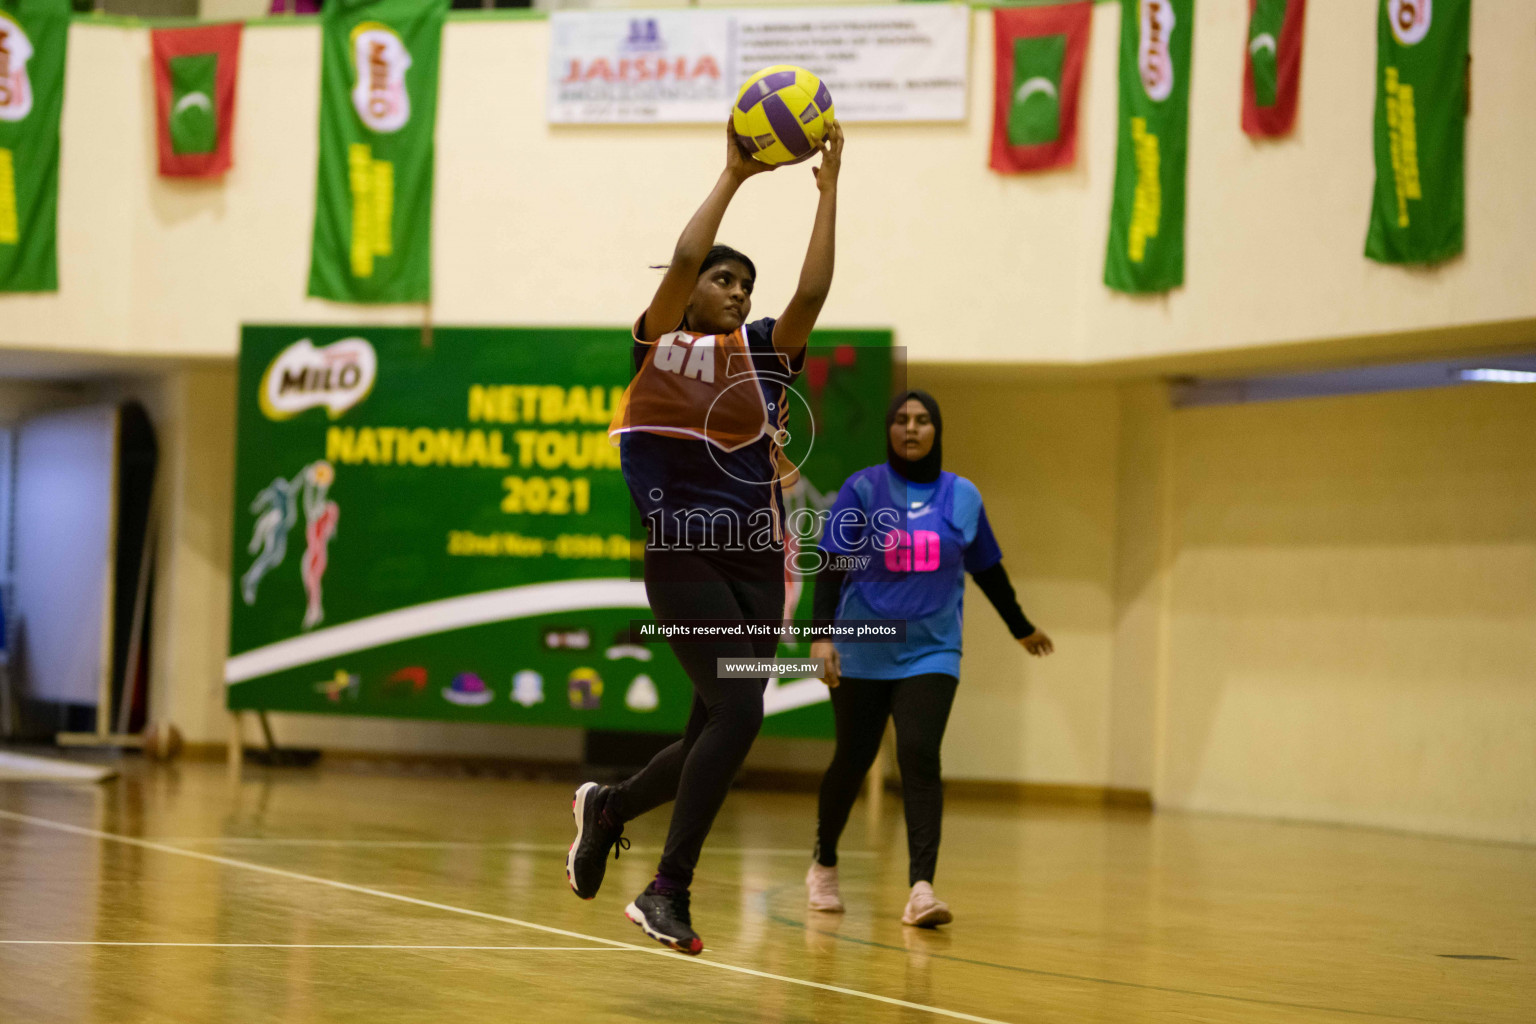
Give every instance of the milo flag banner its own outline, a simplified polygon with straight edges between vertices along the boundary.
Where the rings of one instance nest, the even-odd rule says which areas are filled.
[[[1034,171],[1069,166],[1075,161],[1078,99],[1092,12],[1091,0],[1038,8],[994,9],[995,80],[994,125],[989,167],[1000,172]]]
[[[1297,106],[1306,0],[1249,0],[1250,16],[1243,93],[1242,125],[1244,132],[1253,137],[1277,137],[1289,134],[1294,125]]]
[[[1119,76],[1119,125],[1117,166],[1104,281],[1112,289],[1132,293],[1162,292],[1181,285],[1184,279],[1184,233],[1189,89],[1195,0],[1123,0]]]
[[[165,176],[216,177],[231,167],[234,107],[241,28],[240,22],[192,28],[154,30],[151,34],[158,126],[159,173]]]
[[[681,733],[693,703],[692,685],[664,637],[656,636],[639,564],[644,535],[607,429],[634,370],[628,328],[437,328],[429,347],[416,328],[330,325],[244,327],[239,360],[227,700],[228,708]],[[844,479],[885,457],[884,409],[893,383],[890,331],[818,329],[790,398],[788,459],[798,478],[783,494],[790,536],[811,551]],[[831,737],[829,691],[817,678],[770,679],[763,700],[765,734]],[[787,604],[801,623],[811,619],[812,587],[798,575],[787,581]],[[805,657],[810,642],[785,639],[784,656]]]
[[[1430,263],[1460,254],[1464,241],[1464,154],[1471,0],[1378,0],[1378,59],[1375,134],[1376,187],[1366,247],[1367,257],[1385,263]]]
[[[440,42],[449,0],[333,0],[324,7],[319,167],[309,295],[347,302],[426,302],[430,297],[431,218]]]
[[[70,8],[67,0],[0,0],[0,291],[29,292],[57,290],[56,223],[60,140],[59,133]]]

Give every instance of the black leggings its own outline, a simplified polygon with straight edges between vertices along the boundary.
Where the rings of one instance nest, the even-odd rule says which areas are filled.
[[[816,860],[825,867],[837,865],[836,847],[864,779],[876,757],[888,718],[894,718],[909,848],[909,884],[933,880],[940,841],[943,804],[940,747],[958,682],[955,677],[941,674],[925,674],[897,680],[842,678],[839,686],[830,691],[835,716],[836,750],[820,787]]]
[[[725,639],[703,642],[671,641],[672,650],[693,684],[694,698],[683,738],[655,755],[645,768],[615,788],[606,807],[621,821],[632,819],[668,801],[676,800],[658,875],[686,887],[690,883],[706,836],[761,726],[766,679],[719,679],[716,658],[772,658],[777,651],[776,637],[758,639]],[[783,553],[768,552],[745,558],[698,552],[648,549],[645,556],[645,584],[653,615],[659,624],[681,619],[780,620],[784,612]]]

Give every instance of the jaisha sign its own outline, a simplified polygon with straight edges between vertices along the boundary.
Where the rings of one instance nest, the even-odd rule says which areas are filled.
[[[1146,95],[1154,101],[1162,102],[1171,95],[1174,85],[1174,70],[1170,47],[1170,42],[1176,23],[1173,7],[1169,0],[1140,0],[1140,33],[1138,57],[1140,75]]]
[[[21,121],[31,112],[33,104],[33,94],[26,66],[33,53],[31,42],[19,24],[0,11],[0,121]]]
[[[547,91],[550,121],[557,123],[638,123],[716,121],[729,104],[735,88],[728,80],[729,38],[732,12],[710,10],[620,11],[554,11],[550,18],[550,47]]]
[[[687,7],[659,10],[558,10],[550,13],[546,96],[548,121],[555,124],[718,123],[721,111],[729,108],[740,82],[762,67],[790,63],[810,69],[828,85],[844,121],[965,121],[971,15],[965,4],[875,3],[838,7],[759,6],[734,9]],[[1123,0],[1134,13],[1136,0]]]
[[[705,54],[693,59],[683,56],[673,58],[644,56],[612,59],[600,56],[589,59],[570,58],[566,77],[561,80],[561,84],[572,84],[593,81],[634,83],[669,80],[687,82],[703,78],[716,82],[721,78],[721,71],[713,56]]]
[[[355,27],[351,35],[353,53],[355,83],[352,93],[353,105],[360,119],[372,132],[392,133],[404,127],[410,119],[410,101],[404,77],[412,62],[411,55],[401,39],[391,28],[378,22],[364,22]]]
[[[333,421],[363,400],[372,390],[377,374],[377,357],[374,347],[367,340],[355,337],[340,340],[317,349],[308,338],[302,339],[283,349],[268,367],[260,381],[259,406],[268,419],[279,421],[288,419],[309,408],[326,407]]]
[[[596,80],[625,83],[673,80],[683,83],[706,77],[717,84],[723,75],[715,56],[708,52],[693,55],[675,55],[668,52],[668,35],[662,31],[660,18],[640,16],[630,18],[628,33],[618,44],[616,54],[574,55],[570,57],[567,72],[560,85],[569,85]]]

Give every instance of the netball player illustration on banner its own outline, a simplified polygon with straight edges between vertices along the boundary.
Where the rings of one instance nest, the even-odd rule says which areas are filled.
[[[951,909],[933,893],[943,806],[940,748],[958,682],[965,578],[968,571],[1002,617],[1012,635],[1030,655],[1045,656],[1054,651],[1050,638],[1031,624],[1019,606],[975,484],[942,468],[942,419],[937,402],[923,390],[911,390],[895,397],[886,416],[887,462],[857,472],[841,488],[821,538],[827,566],[818,575],[813,599],[818,626],[840,620],[905,619],[905,642],[845,644],[816,640],[810,656],[824,659],[834,712],[836,749],[820,788],[816,847],[806,881],[810,910],[842,912],[837,873],[837,844],[862,783],[875,758],[889,719],[894,719],[908,839],[910,896],[901,919],[904,925],[932,927],[952,921]],[[876,554],[865,562],[851,555],[873,548]]]
[[[258,493],[249,510],[257,518],[248,547],[248,553],[255,556],[255,560],[241,578],[242,593],[245,604],[255,606],[259,584],[265,575],[282,563],[286,554],[288,534],[297,521],[296,490],[295,484],[279,476]]]
[[[303,482],[302,498],[306,522],[305,529],[306,547],[301,566],[303,583],[307,594],[307,603],[303,623],[304,629],[311,629],[324,620],[322,583],[327,564],[327,547],[336,530],[339,517],[339,506],[326,497],[336,474],[329,461],[319,460],[307,467],[301,475]]]
[[[789,438],[788,388],[802,367],[807,340],[828,294],[833,274],[837,185],[843,145],[842,129],[833,122],[825,136],[807,147],[822,156],[814,178],[818,199],[808,249],[794,293],[780,317],[748,322],[757,271],[749,257],[714,240],[725,210],[746,179],[771,168],[748,155],[735,131],[728,124],[724,171],[679,238],[671,262],[649,306],[635,323],[633,350],[636,372],[609,431],[620,440],[622,472],[647,528],[643,581],[657,623],[690,619],[781,621],[785,613],[785,532],[779,456]],[[765,679],[720,679],[717,658],[772,658],[779,640],[773,635],[757,638],[671,639],[671,648],[693,684],[693,701],[684,736],[632,777],[612,787],[586,782],[574,795],[576,835],[567,857],[567,880],[578,896],[589,899],[598,893],[609,852],[626,844],[624,823],[673,800],[672,820],[655,878],[626,908],[626,916],[663,945],[694,955],[705,945],[692,928],[689,890],[705,839],[763,722]]]

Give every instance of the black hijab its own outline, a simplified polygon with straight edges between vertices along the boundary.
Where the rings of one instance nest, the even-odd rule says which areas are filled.
[[[938,479],[942,466],[942,419],[938,404],[932,396],[923,390],[911,389],[897,395],[889,406],[885,419],[888,465],[897,473],[908,481],[921,484],[932,483]],[[890,429],[897,413],[910,399],[916,399],[925,407],[933,423],[935,433],[932,447],[926,455],[919,459],[910,461],[897,454],[890,442]]]

